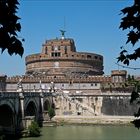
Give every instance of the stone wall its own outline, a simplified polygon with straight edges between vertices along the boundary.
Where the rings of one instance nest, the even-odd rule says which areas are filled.
[[[122,97],[124,96],[120,97],[118,96],[114,97],[110,96],[111,97],[104,97],[102,103],[101,113],[104,115],[108,115],[119,116],[129,116],[134,115],[135,111],[136,113],[138,109],[138,105],[130,105],[130,97],[124,97],[126,96]]]
[[[54,58],[55,57],[48,58],[50,57],[45,56],[41,57],[38,58],[38,57],[31,56],[34,58],[30,60],[30,56],[29,56],[29,60],[26,56],[26,73],[28,73],[28,71],[43,71],[48,72],[46,71],[58,68],[56,69],[61,69],[65,71],[69,69],[71,69],[71,71],[78,71],[84,72],[93,71],[99,73],[101,76],[103,73],[103,61],[101,56],[97,57],[98,55],[96,57],[101,59],[95,59],[93,54],[93,57],[94,58],[85,58],[81,57],[81,59],[79,54],[77,54],[75,59],[75,57],[68,56],[64,57],[63,56]],[[91,57],[92,55],[92,54],[90,55]]]
[[[70,98],[63,97],[65,98],[60,97],[56,99],[57,110],[58,114],[56,115],[69,115],[73,116],[78,115],[79,111],[80,112],[79,116],[100,116],[104,115],[111,116],[133,116],[135,112],[136,114],[138,110],[138,105],[135,104],[131,105],[130,102],[130,96],[128,95],[106,95],[94,95],[88,96],[84,95],[86,96],[71,96],[71,99],[73,99],[73,102]],[[69,113],[70,112],[72,113]]]

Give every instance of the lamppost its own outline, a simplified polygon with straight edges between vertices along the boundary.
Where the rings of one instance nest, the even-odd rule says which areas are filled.
[[[23,76],[19,78],[19,80],[17,84],[17,91],[23,91],[23,87],[24,87],[25,89],[25,85],[23,86],[22,83],[23,79],[26,77],[34,77],[32,74],[30,75],[23,75]],[[27,89],[26,90],[30,92],[31,92],[31,80],[29,78],[29,84],[28,82]]]
[[[17,92],[22,92],[23,90],[22,82],[23,78],[24,77],[20,77],[18,82],[17,85]]]
[[[35,77],[33,78],[38,77],[39,77],[39,91],[42,92],[43,91],[42,86],[41,76],[47,74],[44,72],[34,72],[30,75],[27,76],[30,77]],[[35,84],[33,87],[33,91],[35,91]],[[31,84],[30,87],[31,89]]]
[[[53,93],[55,92],[55,86],[54,82],[51,82],[50,88],[50,92]]]

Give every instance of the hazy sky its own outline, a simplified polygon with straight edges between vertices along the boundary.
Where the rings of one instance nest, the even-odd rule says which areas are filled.
[[[42,44],[48,39],[52,39],[61,36],[59,30],[65,28],[66,32],[66,38],[73,38],[77,47],[77,51],[82,52],[91,52],[100,54],[104,56],[104,69],[105,75],[110,74],[111,70],[118,69],[118,67],[115,63],[117,62],[117,58],[120,50],[120,47],[125,44],[126,40],[126,32],[119,29],[121,19],[120,10],[127,6],[131,6],[134,0],[21,0],[18,12],[18,14],[21,18],[20,22],[22,26],[22,30],[19,36],[25,38],[25,42],[23,44],[25,51],[23,57],[13,55],[12,57],[8,55],[6,51],[0,56],[0,74],[7,74],[8,76],[17,75],[21,75],[25,73],[25,56],[30,54],[37,53],[41,52]],[[127,69],[130,74],[140,74],[140,70],[133,70]],[[135,67],[139,67],[139,62],[133,63],[129,66]],[[120,70],[125,68],[119,67]]]

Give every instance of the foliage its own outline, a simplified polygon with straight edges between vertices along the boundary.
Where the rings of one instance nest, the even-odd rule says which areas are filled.
[[[133,75],[131,78],[131,76],[127,77],[130,78],[128,80],[128,84],[131,85],[133,85],[134,88],[131,94],[130,104],[135,103],[138,105],[139,103],[140,105],[140,94],[139,96],[140,88],[140,81],[136,80]],[[131,122],[135,125],[135,128],[136,126],[139,130],[140,126],[140,117],[139,119],[140,115],[140,106],[138,110],[136,114],[135,112],[134,116],[137,118]]]
[[[32,121],[31,125],[28,127],[28,130],[29,136],[34,137],[40,136],[41,130],[40,132],[40,128],[37,122],[36,121]]]
[[[22,56],[24,51],[23,46],[22,48],[22,43],[19,39],[19,37],[17,33],[21,31],[21,26],[19,22],[18,21],[20,18],[16,15],[19,3],[18,0],[0,0],[0,47],[3,53],[7,48],[9,54],[11,55],[15,54],[14,53],[19,55]],[[24,41],[24,39],[21,40]]]
[[[124,17],[120,20],[122,20],[120,24],[120,28],[123,30],[127,30],[128,29],[129,31],[127,35],[127,39],[126,44],[130,43],[132,46],[132,52],[128,51],[130,49],[125,49],[125,46],[123,46],[121,47],[122,51],[120,53],[119,57],[117,58],[119,63],[119,61],[126,65],[129,65],[130,61],[133,60],[138,60],[136,59],[140,58],[140,47],[137,47],[139,46],[135,44],[140,41],[140,0],[134,0],[134,4],[132,6],[128,7],[125,8],[121,10],[121,14],[122,13]],[[128,83],[126,84],[133,85],[134,88],[132,92],[130,102],[131,104],[135,102],[136,104],[140,104],[140,94],[139,96],[140,88],[140,82],[134,79],[134,75],[133,77],[128,76]],[[140,128],[140,107],[138,111],[138,112],[133,115],[138,119],[136,119],[133,121],[131,122],[136,126],[134,127]]]
[[[50,107],[48,110],[48,114],[50,118],[50,120],[55,116],[55,112],[54,108]]]
[[[0,135],[0,140],[4,140],[5,139],[5,135]]]
[[[126,50],[124,46],[121,47],[122,51],[120,53],[119,57],[117,58],[119,63],[120,60],[123,64],[129,65],[130,60],[135,60],[139,58],[140,58],[140,47],[136,47],[135,43],[136,44],[140,39],[140,0],[134,0],[134,3],[131,7],[127,7],[121,10],[121,13],[125,16],[120,20],[122,20],[120,24],[120,28],[123,30],[124,30],[128,29],[129,31],[127,35],[127,39],[126,44],[130,43],[130,45],[131,43],[133,47],[133,51],[132,53],[128,52],[128,47]],[[135,44],[135,48],[134,47]]]

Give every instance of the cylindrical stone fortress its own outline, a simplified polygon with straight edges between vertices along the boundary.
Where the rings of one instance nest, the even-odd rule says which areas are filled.
[[[75,44],[73,39],[66,38],[62,38],[60,39],[56,39],[48,40],[43,44],[42,51],[41,53],[29,55],[25,58],[26,64],[26,74],[32,74],[35,72],[40,73],[45,73],[49,75],[62,75],[68,72],[73,73],[78,73],[82,74],[83,73],[93,75],[101,75],[104,73],[103,70],[103,56],[98,54],[93,53],[81,52],[76,52],[76,49]]]

